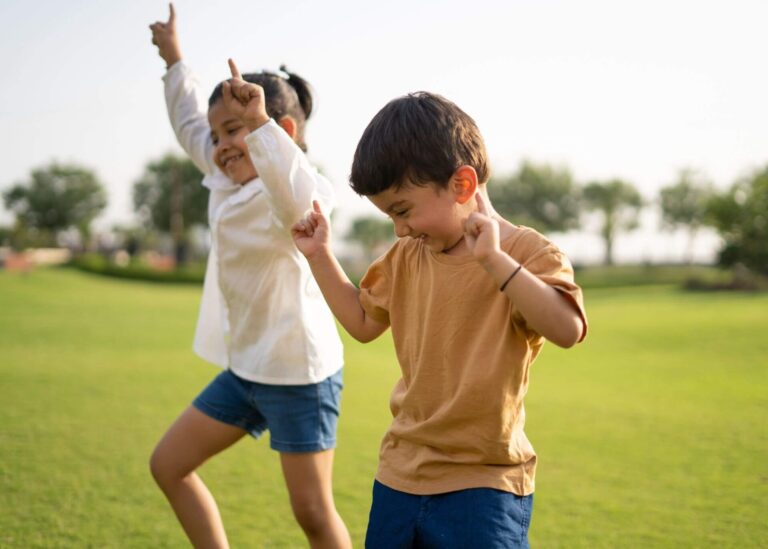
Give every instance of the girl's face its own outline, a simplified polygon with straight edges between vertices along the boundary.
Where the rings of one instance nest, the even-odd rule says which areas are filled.
[[[208,109],[208,118],[211,131],[211,137],[215,146],[214,155],[214,161],[224,174],[237,184],[243,184],[257,177],[257,172],[251,161],[245,138],[249,133],[248,129],[240,120],[228,111],[222,100],[218,100]]]

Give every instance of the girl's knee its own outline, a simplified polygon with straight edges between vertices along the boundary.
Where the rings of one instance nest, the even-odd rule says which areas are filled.
[[[315,497],[308,497],[306,498],[292,498],[291,503],[293,512],[297,521],[304,531],[310,534],[323,531],[330,523],[330,517],[335,511],[332,504],[325,502],[323,498]]]
[[[165,451],[160,444],[154,450],[149,461],[149,467],[151,474],[155,481],[161,488],[169,485],[183,478],[189,473],[180,469],[175,459]]]
[[[162,485],[166,476],[166,469],[162,453],[157,446],[153,451],[150,457],[149,464],[150,473],[158,485]]]

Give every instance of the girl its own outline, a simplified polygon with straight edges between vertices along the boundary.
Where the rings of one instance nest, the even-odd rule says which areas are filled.
[[[313,547],[351,547],[349,535],[335,508],[331,488],[333,453],[342,379],[343,351],[335,324],[306,263],[293,244],[289,228],[317,200],[330,206],[333,194],[331,184],[310,166],[305,156],[304,125],[311,112],[312,100],[307,83],[298,76],[261,73],[241,75],[230,59],[231,79],[218,85],[209,99],[207,117],[197,96],[196,80],[182,60],[175,25],[175,11],[171,4],[169,21],[150,24],[153,40],[166,64],[165,93],[171,124],[182,147],[205,174],[203,182],[210,190],[209,213],[212,241],[194,347],[200,356],[224,369],[171,426],[154,450],[150,464],[153,476],[168,499],[192,544],[197,547],[229,547],[215,500],[195,471],[202,463],[248,434],[257,437],[269,428],[271,448],[278,451],[294,514]]]

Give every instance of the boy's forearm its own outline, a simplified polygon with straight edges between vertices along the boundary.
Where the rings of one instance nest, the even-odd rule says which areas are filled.
[[[580,340],[583,328],[581,316],[560,292],[547,284],[523,267],[515,260],[507,254],[501,252],[485,262],[483,266],[496,282],[499,289],[505,284],[503,292],[515,305],[530,327],[550,341],[561,347],[570,347]]]
[[[333,254],[329,251],[322,251],[308,259],[311,270],[322,292],[325,299],[334,315],[350,335],[359,341],[366,342],[373,340],[386,330],[387,326],[374,321],[367,316],[359,301],[360,290],[350,281]]]

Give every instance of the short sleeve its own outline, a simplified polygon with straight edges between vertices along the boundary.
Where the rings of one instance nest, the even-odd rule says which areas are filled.
[[[391,254],[389,253],[376,260],[369,268],[361,280],[359,300],[362,307],[367,315],[376,321],[389,325],[390,321],[389,315],[391,295],[392,281]]]
[[[543,236],[532,230],[516,243],[515,249],[511,250],[510,254],[521,262],[526,269],[545,283],[554,288],[575,308],[581,318],[583,326],[582,333],[579,339],[580,342],[586,337],[588,324],[584,306],[583,294],[581,289],[576,283],[574,277],[574,270],[570,261],[565,254]]]

